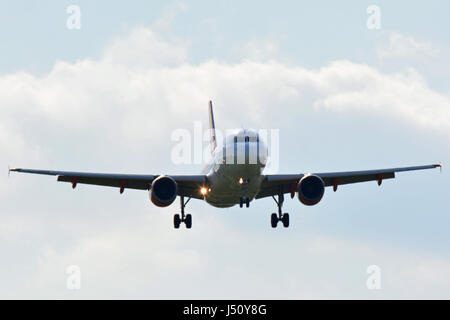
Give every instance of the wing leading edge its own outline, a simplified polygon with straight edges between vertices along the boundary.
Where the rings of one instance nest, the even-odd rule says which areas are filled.
[[[338,186],[353,183],[372,181],[377,181],[379,186],[384,179],[390,179],[395,178],[395,173],[399,172],[419,170],[430,169],[441,167],[441,164],[434,164],[430,165],[406,167],[372,170],[341,172],[317,173],[310,173],[321,177],[324,182],[325,186],[333,186],[334,191],[336,191]],[[296,186],[299,180],[307,174],[283,174],[279,175],[266,175],[261,186],[260,192],[256,196],[257,199],[277,195],[281,193],[289,193],[294,194],[296,190]]]
[[[62,171],[42,170],[17,168],[13,168],[8,171],[36,174],[57,176],[57,181],[72,183],[72,187],[75,188],[77,184],[86,184],[121,188],[119,193],[123,193],[124,189],[128,189],[149,190],[152,183],[159,175],[116,174]],[[395,173],[399,172],[430,169],[441,167],[441,164],[434,164],[430,165],[372,170],[341,172],[317,173],[311,173],[322,178],[324,182],[325,186],[332,186],[335,191],[339,185],[370,181],[378,181],[378,185],[385,179],[390,179],[395,177]],[[277,195],[281,193],[295,193],[298,181],[307,174],[283,174],[279,175],[265,175],[259,192],[256,197],[256,199]],[[207,182],[205,175],[181,175],[177,176],[170,176],[177,182],[178,188],[177,195],[182,196],[203,199],[199,191]]]
[[[75,188],[79,184],[86,184],[102,186],[115,187],[120,188],[120,193],[127,189],[149,190],[152,183],[159,175],[118,174],[81,172],[42,170],[17,168],[13,168],[8,171],[46,175],[57,176],[57,181],[72,183],[72,188]],[[171,177],[177,182],[178,188],[177,195],[182,196],[203,199],[203,197],[199,191],[201,187],[205,185],[206,181],[206,175],[177,175]]]

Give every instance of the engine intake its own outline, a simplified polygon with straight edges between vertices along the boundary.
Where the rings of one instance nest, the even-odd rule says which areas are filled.
[[[325,188],[323,180],[319,176],[313,175],[307,175],[302,178],[299,182],[297,187],[298,191],[298,197],[299,201],[305,205],[311,206],[319,203],[322,198],[324,194]]]
[[[160,176],[153,181],[151,185],[150,198],[153,204],[160,207],[164,207],[168,206],[173,203],[176,198],[177,194],[177,185],[176,181],[172,178],[168,176]]]

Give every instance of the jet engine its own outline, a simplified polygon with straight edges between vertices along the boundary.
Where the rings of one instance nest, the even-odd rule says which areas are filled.
[[[151,185],[150,198],[153,204],[160,207],[164,207],[168,206],[173,203],[176,198],[177,194],[177,185],[176,181],[172,178],[168,176],[160,176],[154,180]]]
[[[322,198],[324,194],[325,188],[323,180],[319,176],[313,175],[305,175],[299,182],[297,187],[298,191],[298,197],[299,201],[305,205],[311,206],[319,203]]]

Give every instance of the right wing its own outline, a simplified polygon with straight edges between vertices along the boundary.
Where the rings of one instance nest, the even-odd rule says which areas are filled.
[[[102,186],[115,187],[120,188],[120,193],[123,193],[124,189],[130,189],[149,190],[152,183],[159,175],[117,174],[99,173],[79,172],[63,171],[41,170],[17,168],[13,168],[8,171],[36,174],[57,176],[57,181],[72,183],[72,188],[75,188],[77,184],[86,184]],[[177,182],[178,190],[177,194],[180,196],[193,197],[191,198],[203,199],[203,197],[200,193],[200,188],[206,184],[206,175],[178,175],[173,176],[169,176]]]
[[[311,173],[320,177],[324,182],[325,186],[333,186],[335,192],[339,185],[370,181],[377,181],[380,186],[382,180],[394,178],[396,172],[400,172],[417,170],[430,169],[438,167],[441,167],[441,164],[434,164],[422,166],[406,167],[372,170],[341,172],[317,173]],[[279,174],[275,175],[266,175],[262,183],[260,191],[255,198],[260,198],[278,195],[280,193],[291,193],[292,196],[295,193],[297,184],[306,174]]]

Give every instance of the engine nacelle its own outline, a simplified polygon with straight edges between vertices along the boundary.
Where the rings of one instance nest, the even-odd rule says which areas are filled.
[[[173,203],[176,198],[177,194],[177,185],[176,181],[172,178],[168,176],[160,176],[154,180],[151,185],[150,198],[153,204],[160,207],[164,207],[168,206]]]
[[[322,198],[324,194],[325,188],[323,180],[319,176],[313,175],[305,175],[299,182],[297,188],[299,201],[305,205],[311,206],[319,203]]]

